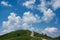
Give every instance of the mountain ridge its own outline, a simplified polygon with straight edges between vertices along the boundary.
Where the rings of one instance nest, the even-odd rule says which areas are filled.
[[[37,33],[38,32],[33,32],[34,33],[33,36],[31,36],[32,32],[32,31],[26,30],[16,30],[18,31],[14,31],[1,36],[0,35],[0,40],[54,40],[52,39],[57,40],[57,38],[53,38],[46,35]]]

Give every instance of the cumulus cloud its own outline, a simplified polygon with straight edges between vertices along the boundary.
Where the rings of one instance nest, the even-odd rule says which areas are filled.
[[[42,11],[42,12],[48,10],[46,9],[50,9],[46,6],[53,6],[51,7],[55,10],[58,8],[60,8],[60,3],[59,5],[60,1],[60,0],[51,0],[51,2],[46,2],[46,0],[40,0],[41,3],[38,5],[34,5],[36,1],[37,0],[30,0],[25,2],[24,1],[23,6],[27,6],[25,7],[33,9],[34,8],[39,10]]]
[[[32,0],[28,1],[22,4],[29,7],[31,6],[34,7],[35,6],[35,8],[42,12],[43,14],[42,19],[41,17],[42,21],[46,22],[46,23],[51,21],[55,16],[55,13],[53,12],[54,11],[49,8],[46,7],[50,5],[52,4],[53,6],[52,1],[49,5],[48,1],[47,3],[46,0],[39,0],[42,2],[38,5],[35,5],[37,6],[33,5],[33,6],[31,4],[35,4],[35,1],[37,0],[31,1]]]
[[[23,5],[24,6],[28,7],[26,8],[31,8],[31,9],[35,6],[33,5],[35,2],[35,0],[31,0],[24,2]]]
[[[54,36],[56,32],[57,34],[58,28],[52,27],[48,27],[46,28],[41,32],[43,33],[49,35],[47,36],[52,36],[53,38],[53,34]]]
[[[57,28],[53,27],[51,28],[45,28],[45,31],[51,33],[58,31],[57,30]]]
[[[47,10],[46,4],[45,0],[40,0],[41,2],[38,6],[37,4],[37,9],[43,12]]]
[[[47,6],[50,6],[48,5],[52,6],[53,10],[55,10],[59,8],[60,8],[60,3],[59,5],[60,1],[60,0],[51,0],[50,2],[46,2]]]
[[[56,10],[58,8],[60,8],[60,0],[53,0],[51,6],[52,4],[53,9]]]
[[[40,21],[40,17],[37,15],[33,15],[33,13],[32,13],[28,11],[29,12],[26,12],[24,13],[22,18],[19,16],[18,16],[14,13],[13,12],[9,14],[11,15],[8,16],[8,20],[7,21],[3,21],[3,26],[4,30],[1,32],[6,33],[16,30],[21,29],[25,29],[32,30],[33,27],[32,26],[33,23],[38,23],[38,20],[40,23],[39,19]]]
[[[28,12],[25,12],[22,18],[23,22],[23,26],[26,30],[26,26],[28,29],[31,28],[33,23],[37,23],[41,22],[41,21],[40,17],[36,14],[37,15],[33,15],[33,12],[32,14],[29,10]]]
[[[24,1],[23,6],[24,6],[28,8],[33,9],[34,8],[39,10],[43,12],[48,9],[47,8],[46,5],[47,7],[47,5],[45,0],[39,0],[42,2],[38,5],[34,5],[36,1],[37,0],[30,0],[25,2]]]
[[[11,7],[12,5],[5,1],[1,1],[1,3],[2,5]]]
[[[48,11],[44,11],[42,18],[43,21],[48,22],[52,20],[55,16],[55,13],[52,13],[54,12],[50,9],[46,10]]]
[[[47,8],[48,5],[46,1],[45,0],[41,0],[41,4],[37,5],[37,9],[39,10],[43,13],[42,20],[46,22],[50,22],[55,16],[55,13],[53,12],[54,11],[49,8]]]
[[[26,12],[25,12],[23,17],[23,21],[27,23],[33,23],[40,22],[40,17],[36,14],[37,15],[33,15],[30,11]]]
[[[21,19],[21,17],[15,15],[17,14],[14,13],[10,13],[9,17],[8,15],[8,20],[7,21],[3,21],[3,28],[4,28],[3,32],[10,32],[15,30],[19,28],[20,26],[21,28],[21,22],[22,24]]]

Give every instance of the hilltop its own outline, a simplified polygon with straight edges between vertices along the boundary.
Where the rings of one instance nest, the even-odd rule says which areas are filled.
[[[1,36],[0,35],[0,40],[53,40],[53,38],[43,34],[38,34],[40,33],[34,32],[32,33],[31,31],[27,30],[16,30],[18,31],[14,31]],[[56,39],[55,38],[55,40],[56,40]]]

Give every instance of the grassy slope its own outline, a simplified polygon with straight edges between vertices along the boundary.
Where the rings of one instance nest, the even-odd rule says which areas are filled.
[[[59,40],[60,40],[60,36],[57,37],[53,39],[56,40],[54,39]]]
[[[42,40],[43,39],[52,40],[52,38],[45,35],[34,32],[34,37],[32,37],[30,36],[31,32],[32,31],[24,30],[18,30],[4,35],[2,36],[0,36],[0,40]]]

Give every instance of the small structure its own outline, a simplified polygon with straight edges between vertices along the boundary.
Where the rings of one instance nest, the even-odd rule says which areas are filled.
[[[46,39],[41,39],[44,40],[48,40]]]
[[[32,26],[31,31],[31,35],[29,36],[34,37],[34,30],[33,32],[34,28]]]
[[[34,33],[35,32],[31,31],[31,37],[34,37]]]

